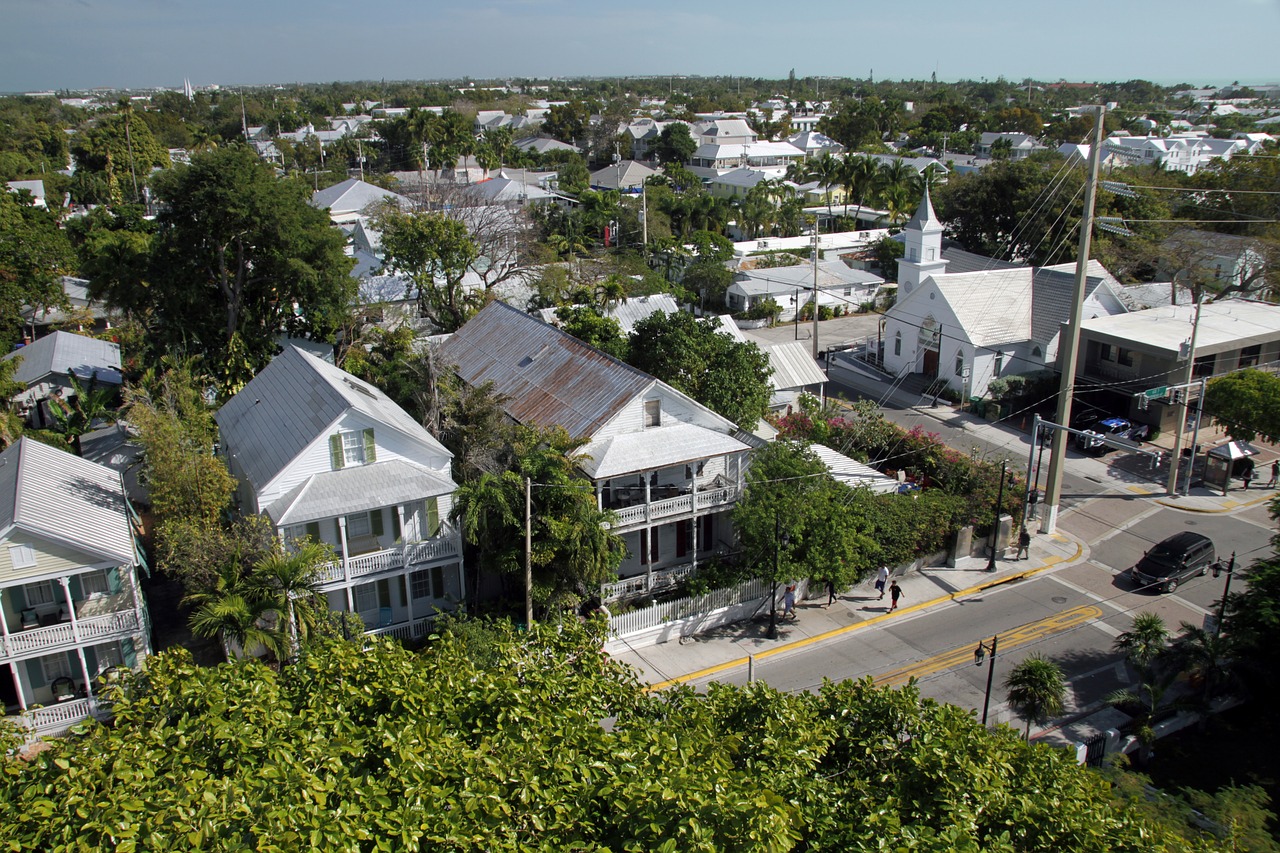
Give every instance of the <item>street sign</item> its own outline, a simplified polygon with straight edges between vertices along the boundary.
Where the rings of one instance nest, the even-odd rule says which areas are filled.
[[[1157,399],[1167,396],[1169,391],[1168,386],[1163,386],[1145,390],[1142,394],[1148,399]]]

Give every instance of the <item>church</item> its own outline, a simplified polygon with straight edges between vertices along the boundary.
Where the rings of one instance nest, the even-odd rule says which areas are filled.
[[[944,381],[962,399],[984,396],[992,379],[1056,367],[1060,334],[1070,315],[1076,263],[1034,267],[984,257],[952,247],[943,248],[943,229],[926,190],[917,210],[903,231],[905,254],[898,261],[898,297],[884,317],[883,365],[895,377],[913,373]],[[1083,319],[1123,314],[1127,309],[1119,297],[1121,285],[1098,261],[1089,261]]]

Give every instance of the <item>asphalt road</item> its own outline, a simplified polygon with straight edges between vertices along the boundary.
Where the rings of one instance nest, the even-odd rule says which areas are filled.
[[[1273,529],[1262,506],[1232,514],[1196,514],[1173,509],[1131,495],[1126,499],[1105,496],[1086,500],[1062,516],[1060,526],[1088,543],[1089,560],[989,590],[940,609],[914,613],[870,631],[857,632],[755,663],[755,678],[783,691],[817,690],[826,679],[873,677],[879,683],[901,685],[914,676],[924,696],[981,711],[991,659],[976,667],[973,653],[978,644],[1000,636],[990,707],[991,721],[1022,725],[1004,705],[1003,678],[1028,655],[1036,651],[1059,663],[1070,682],[1068,716],[1101,706],[1106,695],[1129,682],[1129,673],[1111,648],[1117,636],[1129,628],[1134,614],[1143,610],[1160,614],[1174,633],[1182,621],[1203,626],[1221,596],[1225,580],[1208,575],[1188,581],[1171,595],[1136,589],[1125,571],[1155,542],[1181,530],[1194,529],[1212,537],[1225,559],[1235,549],[1238,567],[1269,551]],[[716,677],[720,680],[744,684],[748,673],[739,668]],[[1240,589],[1244,579],[1235,577],[1232,589]]]

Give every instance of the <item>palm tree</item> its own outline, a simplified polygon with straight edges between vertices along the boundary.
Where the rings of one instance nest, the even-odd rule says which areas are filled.
[[[504,577],[517,567],[512,561],[511,533],[520,523],[523,512],[523,481],[513,471],[498,473],[483,472],[474,481],[462,483],[455,492],[452,511],[452,521],[459,527],[464,540],[478,549],[479,559],[473,561],[473,588],[478,575],[478,565],[482,564],[491,569],[497,569]],[[471,597],[464,594],[464,599],[470,601]]]
[[[76,455],[82,455],[81,438],[90,431],[97,420],[113,421],[115,416],[110,404],[114,391],[110,388],[97,386],[96,373],[90,379],[87,385],[82,385],[73,373],[68,373],[67,377],[72,390],[69,401],[59,397],[50,397],[50,412],[55,422],[55,428],[66,436]]]
[[[845,159],[842,179],[846,192],[846,203],[850,196],[857,201],[857,211],[854,222],[855,228],[865,199],[875,186],[878,169],[877,161],[868,155],[850,155]]]
[[[1178,670],[1187,673],[1193,685],[1199,683],[1200,691],[1195,703],[1202,716],[1202,723],[1207,722],[1211,701],[1222,694],[1228,694],[1238,686],[1238,678],[1230,666],[1235,654],[1232,637],[1214,633],[1186,622],[1182,622],[1179,636],[1174,641],[1171,652],[1178,664]]]
[[[1135,687],[1118,690],[1106,697],[1108,704],[1135,709],[1135,734],[1141,745],[1139,756],[1141,764],[1148,760],[1155,742],[1154,721],[1156,713],[1164,703],[1164,698],[1179,673],[1168,647],[1168,630],[1162,618],[1152,613],[1140,613],[1134,617],[1132,628],[1118,637],[1113,645],[1115,651],[1121,652],[1138,673],[1138,682]]]
[[[332,550],[328,545],[311,541],[295,544],[291,553],[279,547],[256,566],[251,583],[262,592],[264,597],[271,600],[274,608],[287,616],[286,626],[290,656],[296,656],[301,641],[307,639],[317,624],[324,609],[317,592],[316,579],[320,566],[332,559]]]
[[[1114,651],[1121,652],[1129,662],[1141,673],[1150,669],[1158,658],[1167,650],[1169,632],[1162,618],[1158,614],[1144,612],[1134,616],[1131,629],[1117,637],[1113,645]]]
[[[824,152],[821,156],[812,161],[810,165],[811,173],[824,192],[829,218],[832,216],[832,188],[843,183],[843,163],[829,152]]]
[[[238,644],[242,654],[259,645],[278,658],[284,655],[286,648],[282,633],[272,623],[272,617],[278,614],[272,601],[251,594],[229,593],[209,600],[193,613],[190,622],[192,632],[197,636],[220,639],[227,660],[232,661],[234,654],[232,643]]]
[[[1034,653],[1011,670],[1005,682],[1008,701],[1019,716],[1026,721],[1025,739],[1029,741],[1031,723],[1042,725],[1063,712],[1066,693],[1066,686],[1062,671],[1058,665],[1038,653]]]

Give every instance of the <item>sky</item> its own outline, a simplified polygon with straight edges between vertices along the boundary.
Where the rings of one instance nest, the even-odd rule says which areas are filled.
[[[810,0],[806,2],[662,0],[626,3],[579,0],[356,0],[0,0],[0,16],[7,34],[0,56],[0,91],[16,92],[66,89],[180,87],[185,77],[195,86],[370,80],[656,75],[736,75],[766,77],[848,76],[882,79],[1008,79],[1120,81],[1139,78],[1163,84],[1280,83],[1280,0],[1166,0],[1158,2],[995,0],[967,3],[932,0]]]

